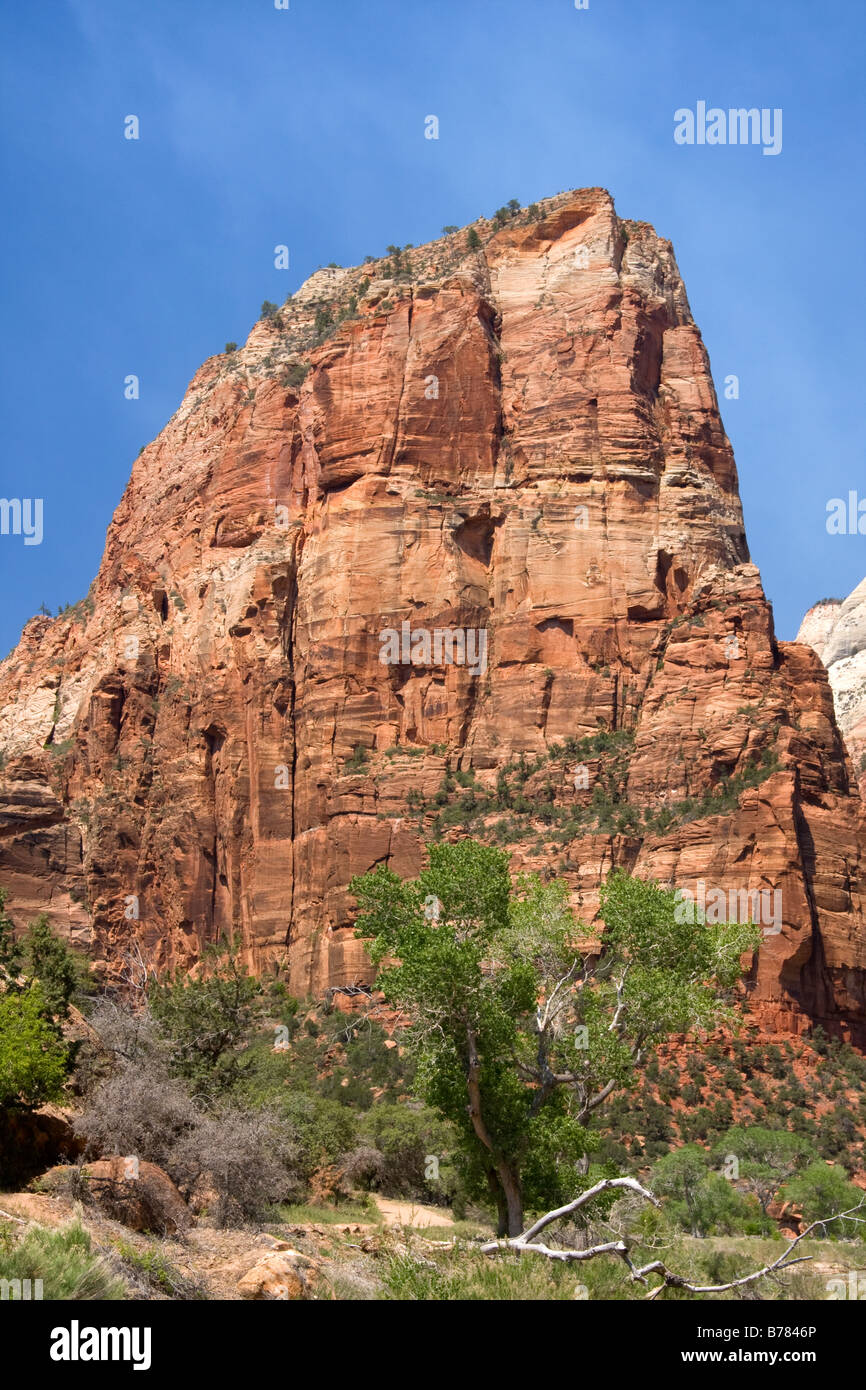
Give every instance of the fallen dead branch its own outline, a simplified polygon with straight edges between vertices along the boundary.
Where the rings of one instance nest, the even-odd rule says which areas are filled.
[[[854,1207],[813,1222],[788,1243],[787,1247],[776,1260],[743,1277],[716,1285],[696,1285],[667,1267],[662,1260],[655,1260],[637,1268],[631,1258],[628,1243],[622,1239],[607,1241],[582,1249],[560,1249],[538,1241],[536,1237],[550,1225],[573,1214],[604,1192],[614,1189],[628,1189],[655,1206],[661,1206],[659,1199],[632,1177],[601,1180],[567,1204],[543,1215],[519,1236],[488,1241],[480,1247],[483,1254],[493,1255],[508,1250],[538,1254],[550,1260],[572,1263],[588,1261],[603,1255],[615,1255],[622,1259],[628,1268],[633,1281],[647,1285],[649,1276],[657,1275],[661,1282],[649,1289],[645,1299],[653,1302],[665,1288],[671,1287],[697,1294],[721,1293],[746,1286],[762,1278],[811,1260],[811,1255],[793,1255],[794,1250],[812,1231],[844,1217],[866,1225],[866,1217],[854,1215],[866,1206],[866,1196]]]

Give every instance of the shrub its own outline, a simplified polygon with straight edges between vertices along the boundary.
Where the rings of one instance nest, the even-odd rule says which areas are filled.
[[[368,760],[366,749],[361,745],[356,745],[351,756],[344,763],[344,768],[349,771],[358,771],[366,767]]]
[[[42,1280],[42,1298],[55,1301],[120,1301],[127,1295],[123,1282],[114,1276],[102,1258],[92,1251],[90,1235],[77,1220],[56,1230],[32,1226],[16,1241],[7,1228],[0,1227],[0,1277],[9,1280]]]
[[[230,341],[226,342],[224,350],[226,354],[231,354],[237,351],[237,342]]]
[[[7,891],[0,886],[0,978],[7,982],[14,982],[22,970],[22,958],[20,945],[14,935],[14,924],[11,918],[5,911],[5,904],[7,897]]]
[[[377,1189],[387,1196],[405,1196],[423,1198],[443,1194],[443,1168],[447,1168],[453,1184],[453,1169],[446,1164],[443,1151],[449,1142],[446,1126],[427,1108],[411,1109],[403,1104],[374,1106],[363,1119],[362,1132],[372,1142],[383,1161],[377,1172]],[[429,1157],[436,1157],[440,1178],[426,1177]]]
[[[98,1052],[107,1054],[116,1062],[142,1062],[146,1060],[153,1060],[166,1055],[167,1044],[161,1036],[155,1019],[147,1007],[134,1009],[102,996],[97,1002],[88,1017],[88,1022],[98,1037]]]
[[[290,1125],[297,1149],[296,1171],[300,1180],[307,1181],[317,1169],[335,1163],[357,1146],[357,1123],[352,1111],[336,1102],[314,1095],[289,1092],[278,1106],[279,1113]]]
[[[53,1018],[62,1019],[68,1015],[70,1001],[79,979],[79,968],[75,957],[64,941],[54,933],[49,925],[47,915],[43,913],[29,927],[23,939],[26,975],[39,982],[47,1013]]]
[[[708,1154],[694,1145],[687,1145],[666,1155],[655,1164],[652,1174],[652,1189],[667,1198],[667,1214],[675,1223],[695,1236],[706,1236],[712,1234],[761,1233],[773,1230],[773,1223],[765,1218],[756,1200],[743,1195],[721,1174],[707,1171]]]
[[[838,1212],[852,1209],[865,1199],[863,1191],[848,1181],[843,1170],[823,1162],[816,1162],[792,1178],[783,1188],[782,1196],[799,1207],[807,1224],[819,1220],[818,1234],[834,1238],[855,1237],[862,1232],[862,1224],[852,1219],[823,1220]]]
[[[195,1125],[198,1116],[187,1088],[181,1081],[171,1077],[160,1063],[151,1060],[125,1064],[97,1084],[87,1098],[83,1110],[74,1120],[75,1131],[83,1139],[90,1154],[110,1154],[133,1155],[162,1167],[174,1177],[174,1155],[179,1142]]]
[[[316,308],[315,319],[315,332],[317,337],[321,339],[334,327],[334,320],[331,308],[326,306],[320,306]]]
[[[476,251],[480,250],[482,245],[481,240],[477,231],[474,227],[470,227],[467,236],[467,248],[471,251]]]
[[[181,1137],[172,1154],[173,1175],[188,1187],[201,1178],[219,1194],[216,1209],[209,1214],[222,1226],[262,1217],[269,1207],[289,1197],[298,1188],[297,1163],[299,1149],[291,1128],[273,1110],[249,1110],[229,1105],[214,1114],[201,1117],[193,1128]]]
[[[175,1301],[204,1300],[207,1295],[202,1285],[181,1273],[157,1246],[152,1246],[140,1251],[123,1239],[115,1242],[115,1249],[122,1262],[127,1280],[136,1286],[145,1298],[150,1298],[153,1293],[163,1294]]]
[[[205,953],[203,964],[212,971],[206,978],[192,979],[180,973],[163,983],[152,986],[149,997],[150,1007],[161,1030],[169,1040],[170,1070],[190,1083],[194,1094],[206,1097],[225,1091],[237,1081],[241,1070],[238,1054],[248,1034],[254,1014],[254,1003],[261,989],[261,985],[242,968],[233,948],[224,944]]]
[[[284,375],[284,382],[287,386],[296,387],[300,386],[306,378],[310,368],[310,364],[296,361],[289,364],[286,369]]]
[[[387,1163],[384,1154],[377,1148],[362,1144],[343,1157],[343,1169],[347,1180],[367,1190],[384,1190]]]
[[[46,1003],[40,987],[34,985],[21,993],[6,992],[0,995],[0,1105],[20,1105],[32,1107],[60,1097],[67,1076],[69,1053],[53,1025],[46,1017]]]

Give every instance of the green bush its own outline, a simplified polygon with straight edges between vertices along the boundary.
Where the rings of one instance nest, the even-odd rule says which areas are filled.
[[[149,994],[150,1008],[161,1030],[170,1041],[169,1062],[172,1072],[192,1085],[195,1093],[202,1096],[215,1095],[230,1088],[239,1079],[239,1052],[248,1037],[255,1012],[255,1002],[261,990],[260,984],[241,967],[233,946],[222,943],[204,953],[202,966],[211,972],[206,977],[194,979],[180,972],[163,982],[152,985]]]
[[[821,1162],[815,1162],[784,1185],[781,1196],[800,1208],[806,1223],[821,1222],[816,1234],[833,1238],[855,1238],[863,1232],[863,1225],[853,1219],[826,1220],[837,1213],[852,1209],[864,1200],[864,1191],[847,1180],[843,1169]],[[862,1208],[857,1216],[862,1218],[866,1213]]]
[[[300,386],[305,379],[310,369],[310,364],[297,361],[289,363],[284,374],[284,382],[287,386],[296,387]]]
[[[77,1220],[56,1230],[31,1226],[17,1241],[7,1228],[0,1226],[0,1278],[8,1280],[42,1280],[42,1299],[57,1301],[118,1301],[127,1296],[123,1282],[113,1274],[101,1257],[93,1251],[89,1234]]]
[[[67,1074],[70,1053],[46,1015],[46,1002],[39,985],[34,985],[20,993],[7,992],[0,995],[0,1105],[35,1106],[60,1098]]]
[[[344,761],[344,770],[349,772],[362,770],[368,765],[368,757],[366,749],[361,745],[356,745],[351,756]]]

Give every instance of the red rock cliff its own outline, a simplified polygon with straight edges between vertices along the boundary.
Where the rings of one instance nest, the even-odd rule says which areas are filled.
[[[551,867],[570,880],[576,912],[591,922],[600,882],[615,863],[684,887],[779,890],[782,928],[766,935],[749,983],[767,1025],[799,1029],[815,1018],[862,1039],[866,1030],[863,815],[823,666],[808,647],[776,642],[758,571],[749,561],[732,451],[721,422],[707,357],[669,244],[644,223],[622,223],[604,190],[563,194],[498,228],[478,222],[482,250],[469,251],[465,231],[373,266],[319,272],[237,352],[206,361],[169,424],[136,461],[89,598],[60,619],[34,618],[0,671],[0,747],[5,753],[0,821],[0,874],[20,923],[40,908],[111,969],[134,939],[155,966],[193,963],[204,942],[234,928],[259,968],[284,960],[299,994],[370,976],[353,929],[349,877],[385,860],[400,872],[416,871],[435,814],[456,805],[443,833],[462,833],[454,777],[470,787],[466,823],[512,847],[515,866]],[[383,664],[381,632],[418,629],[486,633],[486,661],[477,670],[417,648],[420,664]],[[473,813],[472,801],[516,765],[522,790],[507,815]],[[622,731],[611,762],[602,739],[577,757],[574,741],[601,731]]]

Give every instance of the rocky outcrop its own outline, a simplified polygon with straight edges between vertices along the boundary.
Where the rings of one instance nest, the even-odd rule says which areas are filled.
[[[708,361],[670,246],[645,223],[623,222],[602,189],[563,194],[499,226],[478,222],[479,251],[460,233],[369,266],[319,273],[274,317],[256,324],[244,349],[204,363],[173,419],[140,456],[110,527],[100,572],[87,599],[59,619],[34,618],[0,669],[0,747],[6,756],[0,818],[0,875],[17,921],[40,908],[91,951],[101,972],[117,971],[132,939],[153,967],[192,966],[205,942],[235,931],[256,968],[284,967],[298,995],[372,978],[353,924],[349,879],[380,862],[414,873],[439,808],[448,801],[444,834],[488,833],[513,850],[514,866],[562,871],[579,915],[591,923],[601,880],[616,863],[685,887],[779,892],[780,910],[749,975],[752,1000],[773,1028],[805,1029],[811,1019],[861,1038],[866,1028],[866,934],[863,917],[863,815],[823,666],[808,646],[777,642],[757,568],[749,560],[732,450],[722,426]],[[476,789],[492,801],[503,769],[535,769],[501,816],[476,817]],[[601,730],[617,744],[615,764],[579,750]],[[455,778],[472,785],[451,814]]]
[[[827,670],[833,695],[837,721],[850,753],[859,781],[861,795],[866,799],[866,579],[864,579],[844,601],[833,599],[822,600],[806,613],[797,636],[797,641],[807,644],[815,650]]]

